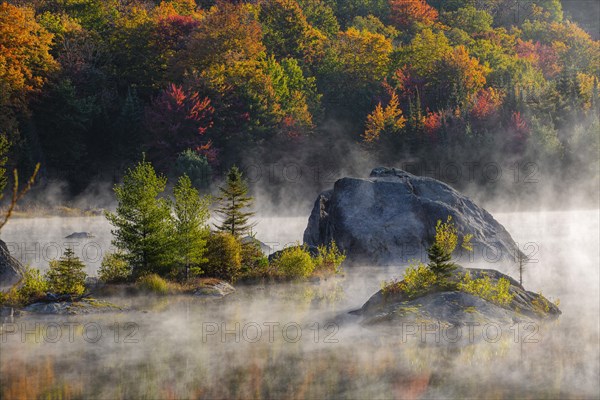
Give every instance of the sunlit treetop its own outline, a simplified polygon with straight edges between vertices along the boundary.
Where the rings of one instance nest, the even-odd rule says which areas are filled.
[[[53,35],[36,22],[33,9],[19,8],[4,2],[0,6],[0,105],[12,101],[23,102],[24,96],[41,88],[46,80],[49,72],[57,68],[57,64],[49,52],[51,47]]]
[[[431,6],[424,0],[390,0],[390,18],[394,25],[400,29],[408,29],[415,25],[424,26],[432,26],[438,19],[439,14],[437,10]]]

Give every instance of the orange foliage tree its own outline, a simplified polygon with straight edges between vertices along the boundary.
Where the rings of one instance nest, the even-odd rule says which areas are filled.
[[[362,136],[363,140],[368,143],[377,141],[384,133],[397,133],[405,126],[406,118],[404,117],[400,108],[399,100],[397,95],[394,90],[391,94],[391,98],[386,107],[383,107],[381,102],[377,105],[375,109],[367,118],[365,130]]]
[[[477,59],[470,56],[467,49],[463,46],[458,46],[450,53],[446,54],[438,65],[438,71],[436,77],[440,94],[444,93],[449,94],[454,97],[455,105],[461,108],[467,104],[479,90],[483,88],[486,82],[486,75],[489,71],[488,67],[481,65]]]
[[[184,71],[194,71],[199,72],[217,64],[231,64],[239,61],[255,59],[266,50],[262,42],[262,29],[249,4],[220,2],[212,7],[195,31],[187,45],[186,51],[177,64],[179,72]]]
[[[480,90],[476,95],[470,110],[471,116],[472,117],[478,120],[483,120],[491,116],[497,112],[503,101],[504,93],[499,90],[490,87]]]
[[[390,0],[391,20],[398,28],[405,29],[410,27],[416,23],[428,26],[437,21],[438,17],[438,11],[427,3],[425,0]]]
[[[10,131],[9,126],[14,126],[14,121],[11,116],[13,112],[27,109],[27,95],[40,89],[45,82],[49,72],[56,68],[57,64],[49,52],[53,35],[36,22],[33,10],[26,8],[22,8],[3,2],[0,6],[0,131]]]

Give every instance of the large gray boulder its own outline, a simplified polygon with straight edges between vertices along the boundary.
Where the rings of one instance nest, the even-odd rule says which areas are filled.
[[[25,267],[16,259],[10,255],[7,245],[4,241],[0,240],[0,291],[6,291],[20,281],[24,275],[25,271]]]
[[[343,178],[336,181],[332,190],[325,191],[318,196],[304,233],[304,242],[310,246],[326,245],[335,239],[338,246],[347,253],[347,264],[396,265],[415,259],[426,261],[426,248],[430,245],[435,233],[435,225],[438,220],[444,221],[451,215],[461,235],[472,233],[474,250],[471,254],[459,250],[455,255],[461,263],[483,260],[489,262],[514,261],[517,246],[506,229],[485,210],[446,184],[431,178],[419,177],[398,169],[381,167],[373,170],[368,178]]]

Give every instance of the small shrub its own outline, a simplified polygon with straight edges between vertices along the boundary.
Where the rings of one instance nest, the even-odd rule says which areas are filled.
[[[550,310],[550,304],[548,300],[542,295],[541,291],[536,298],[532,300],[532,304],[534,311],[538,314],[543,315],[547,314]]]
[[[20,298],[23,303],[29,303],[37,298],[45,296],[45,295],[48,290],[48,282],[44,278],[38,269],[29,267],[27,267],[22,281],[23,285],[18,289],[18,293]]]
[[[452,221],[452,217],[448,215],[446,223],[441,221],[442,220],[438,220],[436,225],[435,242],[441,249],[444,253],[448,254],[452,254],[457,246],[458,240],[458,232],[456,227]]]
[[[395,293],[404,293],[410,298],[416,297],[418,295],[425,293],[437,285],[438,281],[437,275],[425,265],[421,263],[416,263],[418,264],[411,265],[404,273],[402,281],[394,280],[382,283],[382,291],[384,296]]]
[[[120,253],[107,253],[103,258],[101,265],[98,271],[99,278],[102,282],[109,283],[113,283],[126,282],[131,276],[132,270],[128,263]]]
[[[318,253],[314,260],[315,267],[315,271],[321,272],[329,274],[336,274],[340,273],[342,264],[346,257],[345,253],[340,252],[335,241],[332,241],[329,246],[322,245],[318,247]]]
[[[440,246],[443,252],[448,254],[452,254],[458,244],[458,230],[452,221],[452,217],[448,216],[445,223],[438,219],[436,226],[435,243]],[[463,235],[461,247],[468,251],[472,251],[472,246],[471,241],[474,235],[470,234]]]
[[[23,305],[23,300],[17,288],[13,287],[7,293],[0,292],[0,305],[11,307],[19,307]]]
[[[81,295],[85,290],[85,282],[86,274],[84,270],[85,266],[78,257],[75,256],[72,249],[67,249],[60,259],[49,262],[49,269],[46,273],[46,278],[48,282],[48,290],[57,294],[64,294]]]
[[[18,289],[15,285],[8,293],[0,293],[0,304],[15,307],[17,307],[33,303],[39,298],[45,296],[49,288],[48,283],[37,268],[26,267],[25,273],[20,282],[22,284]]]
[[[515,295],[509,292],[510,282],[505,278],[500,278],[495,286],[487,275],[482,278],[472,279],[468,271],[464,276],[462,280],[458,285],[458,289],[464,292],[469,293],[501,306],[505,306],[511,303]]]
[[[242,246],[238,239],[234,236],[228,233],[217,233],[209,235],[207,242],[207,251],[206,256],[208,261],[204,266],[205,276],[222,279],[234,282],[240,274],[241,270],[242,252]]]
[[[141,290],[147,292],[163,295],[168,294],[169,290],[169,286],[168,282],[156,274],[149,274],[138,279],[137,283],[137,287]]]
[[[277,271],[284,276],[290,278],[305,278],[311,275],[315,268],[315,264],[309,252],[305,246],[296,245],[285,249],[281,252],[274,262]]]
[[[269,264],[268,257],[266,257],[260,247],[260,245],[257,241],[253,240],[242,243],[242,251],[241,255],[242,263],[241,272],[244,277],[251,278],[255,278],[264,277],[269,275]]]

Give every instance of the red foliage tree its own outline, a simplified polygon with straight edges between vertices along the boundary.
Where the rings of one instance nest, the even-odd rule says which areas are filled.
[[[435,141],[443,123],[443,116],[444,116],[442,111],[434,112],[430,112],[428,109],[427,114],[424,118],[423,124],[424,130],[428,137]]]
[[[207,152],[210,148],[210,142],[202,137],[212,125],[212,115],[215,111],[207,97],[201,99],[198,92],[187,90],[178,85],[170,84],[152,102],[146,111],[146,127],[153,135],[151,140],[148,144],[152,154],[158,158],[158,162],[170,162],[183,150],[190,148]]]
[[[184,49],[191,34],[195,28],[199,25],[199,21],[190,16],[176,15],[172,15],[159,19],[155,28],[155,34],[157,45],[164,49],[175,51]]]
[[[477,120],[483,120],[488,118],[497,113],[497,112],[503,101],[503,93],[493,88],[487,88],[479,91],[476,95],[470,110],[471,117]]]
[[[523,59],[529,60],[532,64],[540,69],[547,80],[554,77],[561,72],[561,68],[559,64],[559,57],[557,51],[551,46],[543,44],[538,41],[534,43],[531,41],[523,41],[519,38],[516,45],[516,51],[518,56]]]
[[[517,111],[513,112],[509,126],[509,144],[508,142],[509,151],[516,153],[523,153],[525,150],[527,144],[527,140],[529,136],[530,130],[529,126],[526,120],[522,117],[520,112]]]

